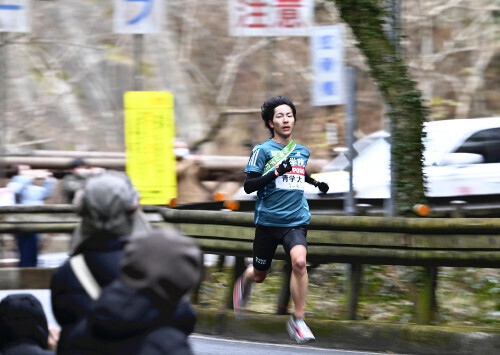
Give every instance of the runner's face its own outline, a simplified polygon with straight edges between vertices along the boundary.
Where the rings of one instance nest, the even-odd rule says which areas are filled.
[[[279,137],[288,138],[292,134],[295,124],[295,119],[292,110],[288,105],[284,104],[275,108],[273,118],[274,119],[268,123],[270,123],[270,127],[274,129],[274,134]]]

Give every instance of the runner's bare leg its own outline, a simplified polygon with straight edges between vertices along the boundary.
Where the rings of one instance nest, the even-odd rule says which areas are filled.
[[[244,287],[246,287],[253,282],[260,283],[264,281],[267,276],[267,271],[261,271],[256,269],[252,266],[250,266],[244,271],[243,282]]]
[[[307,249],[301,245],[296,245],[291,249],[290,254],[292,265],[292,271],[290,283],[290,290],[295,306],[295,311],[294,313],[297,318],[304,318],[305,314],[305,304],[308,288],[308,275],[306,265],[306,261]]]

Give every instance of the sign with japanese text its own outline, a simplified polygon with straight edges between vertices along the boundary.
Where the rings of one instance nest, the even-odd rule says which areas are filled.
[[[31,32],[31,0],[0,0],[0,32]]]
[[[126,171],[141,195],[140,204],[168,205],[172,199],[177,197],[176,159],[174,153],[175,128],[174,113],[174,96],[169,92],[132,91],[124,93],[125,120]]]
[[[163,25],[166,17],[165,12],[165,0],[114,0],[114,32],[117,33],[142,34],[155,33],[161,33],[163,29]]]
[[[312,105],[318,106],[327,105],[339,105],[345,103],[344,86],[344,57],[343,34],[343,29],[342,25],[330,26],[316,27],[311,30],[311,61],[313,77],[312,84]]]
[[[309,36],[309,32],[313,22],[313,0],[229,0],[229,31],[231,36]]]

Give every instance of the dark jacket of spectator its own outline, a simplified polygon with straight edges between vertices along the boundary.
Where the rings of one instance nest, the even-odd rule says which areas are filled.
[[[191,239],[171,230],[158,230],[141,237],[133,238],[126,246],[119,278],[103,290],[101,295],[92,305],[87,315],[69,333],[67,338],[68,346],[63,354],[130,354],[149,355],[172,354],[179,355],[192,354],[186,333],[174,326],[173,315],[179,301],[185,299],[187,293],[197,285],[200,280],[202,259],[200,250]]]
[[[123,256],[123,249],[131,236],[148,231],[151,227],[144,217],[139,208],[139,195],[126,175],[113,172],[110,172],[90,178],[85,188],[75,200],[75,208],[82,217],[82,221],[76,229],[73,235],[70,247],[70,256],[82,254],[91,273],[101,288],[105,287],[118,277],[121,260]],[[60,338],[58,344],[58,352],[64,351],[67,344],[66,338],[68,333],[85,314],[89,311],[92,301],[74,273],[68,260],[54,272],[51,282],[51,295],[52,309],[55,317],[61,328]],[[190,302],[182,302],[175,314],[178,327],[187,333],[192,332],[196,321],[196,314]]]
[[[104,354],[108,355],[137,354],[151,355],[176,354],[192,354],[187,339],[187,334],[172,325],[172,315],[171,310],[158,307],[154,304],[149,297],[125,285],[121,281],[117,280],[103,290],[103,295],[92,305],[87,317],[69,331],[66,338],[67,344],[62,350],[58,350],[58,354]]]
[[[24,294],[14,294],[6,296],[0,303],[0,354],[7,355],[53,355],[54,351],[48,350],[48,337],[49,333],[47,319],[40,301],[34,295],[22,293]]]
[[[66,335],[69,329],[81,319],[89,310],[92,300],[78,280],[72,270],[68,260],[54,272],[51,282],[51,300],[53,313],[61,329],[58,349],[64,347]],[[118,277],[119,267],[120,261],[123,255],[123,249],[125,242],[114,239],[108,240],[93,243],[83,248],[83,252],[86,263],[98,283],[101,287],[105,287]],[[92,240],[99,240],[97,235]]]

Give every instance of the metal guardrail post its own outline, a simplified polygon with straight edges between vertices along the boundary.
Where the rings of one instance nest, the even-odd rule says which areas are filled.
[[[367,216],[368,214],[368,210],[373,207],[371,204],[367,204],[359,203],[354,207],[356,207],[357,215],[360,216]]]
[[[357,313],[359,294],[363,269],[363,264],[349,264],[349,269],[345,296],[346,302],[346,311],[345,318],[348,320],[357,320]]]
[[[193,291],[192,295],[191,300],[193,304],[199,304],[199,292],[201,288],[203,280],[205,279],[206,269],[204,262],[204,255],[202,252],[201,257],[201,264],[200,264],[202,268],[201,275],[200,279],[198,283]]]
[[[437,286],[437,280],[438,268],[434,266],[428,266],[418,271],[420,274],[420,279],[417,284],[416,295],[417,296],[415,308],[416,312],[415,313],[417,324],[430,324],[436,320],[437,312],[436,290]]]
[[[349,179],[349,190],[345,193],[344,204],[344,211],[346,215],[351,216],[355,214],[355,207],[354,205],[355,201],[353,181],[354,168],[353,164],[354,156],[354,132],[356,124],[356,80],[357,76],[355,67],[351,66],[347,68],[348,82],[349,87],[348,102],[346,106],[347,111],[346,116],[346,136],[345,134],[346,145],[348,149],[348,159],[349,163],[348,167]]]
[[[454,201],[450,201],[450,203],[454,208],[454,209],[451,213],[451,217],[454,218],[461,218],[465,217],[465,215],[464,206],[467,204],[466,201],[460,200],[452,200]]]
[[[361,282],[363,270],[363,264],[355,264],[349,264],[349,270],[347,282],[347,287],[345,296],[346,302],[346,313],[345,317],[349,320],[357,320],[357,312],[359,296],[359,291],[361,286]],[[356,204],[357,215],[362,216],[368,216],[368,210],[373,206],[370,204]]]

